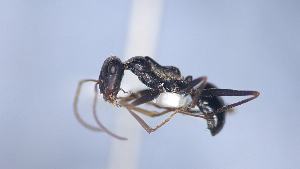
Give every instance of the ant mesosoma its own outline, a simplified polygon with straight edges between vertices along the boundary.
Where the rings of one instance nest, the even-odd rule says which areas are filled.
[[[99,88],[104,100],[118,106],[125,107],[130,113],[148,133],[153,132],[165,124],[177,113],[179,113],[202,118],[207,120],[208,128],[213,136],[219,133],[223,127],[225,122],[225,113],[232,108],[252,100],[259,96],[259,92],[255,91],[250,91],[226,89],[220,89],[208,82],[205,76],[194,79],[190,76],[182,77],[179,68],[172,66],[162,66],[149,57],[136,56],[131,58],[123,63],[120,59],[115,56],[111,56],[105,60],[102,66],[98,80],[91,79],[81,80],[78,85],[74,101],[74,111],[77,118],[81,124],[90,129],[96,131],[103,131],[118,139],[125,140],[126,138],[117,135],[108,130],[100,121],[96,113],[96,109],[98,90]],[[98,128],[87,123],[80,117],[77,106],[82,85],[87,82],[95,82],[95,94],[93,104],[93,115],[98,126]],[[116,97],[119,91],[125,92],[120,86],[125,70],[129,70],[138,77],[139,80],[149,88],[133,93],[126,97]],[[154,128],[152,128],[136,113],[140,113],[152,117],[159,116],[170,112],[174,112],[168,118]],[[221,96],[252,96],[248,98],[226,106]],[[150,111],[138,106],[143,104],[148,104],[164,110],[160,112]],[[169,99],[172,97],[178,99],[172,103],[168,103],[165,98]]]

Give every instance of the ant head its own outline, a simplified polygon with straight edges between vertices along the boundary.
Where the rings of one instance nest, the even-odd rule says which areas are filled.
[[[115,56],[111,56],[105,60],[102,66],[101,71],[99,77],[99,83],[100,93],[104,95],[103,96],[104,100],[109,102],[115,104],[117,95],[120,89],[121,82],[124,72],[124,66],[121,60]]]

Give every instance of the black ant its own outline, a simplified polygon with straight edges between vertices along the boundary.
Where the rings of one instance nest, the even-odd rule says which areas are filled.
[[[254,99],[259,96],[259,92],[255,91],[244,91],[228,89],[218,89],[212,84],[208,82],[205,76],[193,79],[192,76],[182,77],[179,69],[173,66],[162,66],[149,57],[136,56],[123,63],[120,59],[114,56],[111,56],[104,61],[98,80],[89,79],[80,81],[79,83],[74,101],[74,111],[78,120],[86,127],[92,130],[103,131],[116,138],[124,140],[126,138],[118,136],[110,131],[101,123],[96,114],[96,108],[98,89],[99,84],[100,94],[103,94],[104,100],[118,106],[125,107],[130,113],[141,125],[148,133],[153,132],[166,123],[177,113],[179,113],[202,118],[207,120],[208,128],[213,136],[220,132],[224,125],[225,121],[225,112],[236,106],[243,104]],[[81,87],[84,82],[95,82],[95,94],[93,108],[94,117],[99,127],[92,126],[86,123],[80,118],[77,107],[78,99]],[[145,84],[149,89],[142,90],[125,97],[118,98],[117,95],[119,91],[126,92],[120,87],[123,76],[125,70],[129,70],[137,76],[141,82]],[[162,115],[171,112],[173,112],[168,118],[154,128],[151,128],[136,112],[144,114],[153,117]],[[163,97],[170,94],[178,98],[178,102],[190,97],[191,101],[179,104],[171,105],[165,105]],[[220,96],[251,96],[251,97],[232,104],[226,105]],[[165,109],[161,112],[156,112],[137,107],[142,104],[149,104],[161,109]]]

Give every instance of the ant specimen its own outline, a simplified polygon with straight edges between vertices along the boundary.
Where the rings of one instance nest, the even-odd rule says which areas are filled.
[[[126,138],[117,135],[108,130],[100,121],[96,113],[97,96],[99,88],[104,100],[117,106],[125,107],[130,113],[148,133],[153,132],[168,122],[175,114],[179,113],[201,118],[206,119],[208,128],[213,136],[219,133],[223,127],[225,122],[225,113],[232,108],[252,100],[259,96],[259,92],[255,91],[250,91],[226,89],[220,89],[208,82],[205,76],[194,79],[190,76],[182,77],[179,68],[172,66],[162,66],[149,57],[136,56],[131,58],[123,63],[120,59],[115,56],[111,56],[105,60],[102,66],[98,80],[91,79],[81,80],[78,85],[76,94],[74,100],[74,111],[77,118],[82,125],[94,131],[102,131],[120,140],[126,140]],[[93,104],[93,115],[98,126],[98,128],[87,123],[80,117],[77,106],[82,85],[87,82],[95,82],[95,94]],[[126,97],[117,97],[118,92],[122,91],[126,93],[120,86],[125,70],[129,70],[138,77],[139,80],[149,88],[133,93]],[[152,128],[136,113],[140,113],[152,117],[163,115],[172,112],[173,112],[168,118],[154,128]],[[252,96],[232,104],[226,105],[220,96]],[[164,110],[160,112],[150,111],[138,106],[143,104],[148,104]],[[168,102],[165,98],[170,99],[171,96],[178,99],[172,103]]]

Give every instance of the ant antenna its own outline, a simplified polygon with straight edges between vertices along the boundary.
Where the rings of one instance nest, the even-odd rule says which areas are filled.
[[[98,80],[90,79],[83,79],[85,80],[81,80],[78,84],[76,92],[74,99],[73,106],[74,114],[79,123],[86,128],[93,131],[98,132],[102,132],[103,130],[98,127],[96,127],[84,121],[80,114],[78,110],[78,105],[79,97],[81,90],[83,84],[89,82],[95,82],[97,85],[99,82]]]
[[[113,137],[120,140],[127,140],[127,138],[119,136],[115,134],[106,128],[100,121],[97,115],[96,109],[97,103],[98,87],[99,83],[98,81],[95,85],[95,93],[93,103],[93,115],[96,122],[101,129],[108,134]]]

